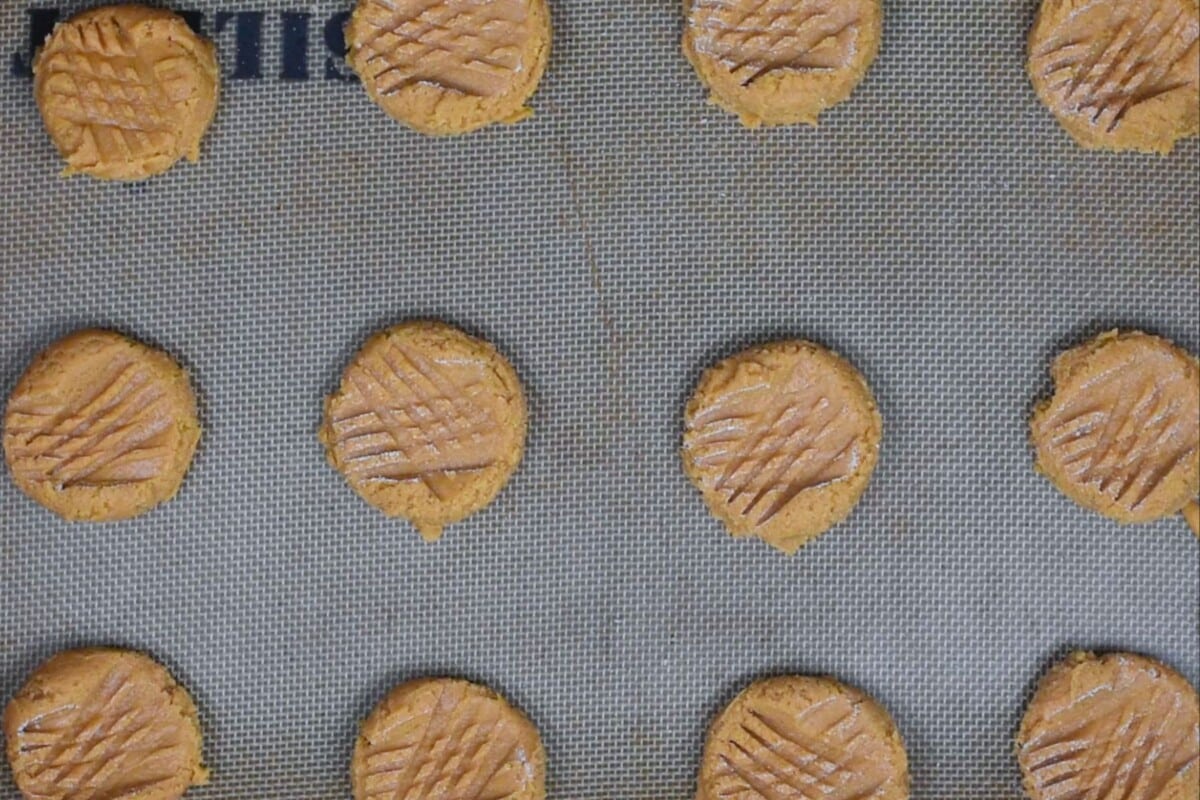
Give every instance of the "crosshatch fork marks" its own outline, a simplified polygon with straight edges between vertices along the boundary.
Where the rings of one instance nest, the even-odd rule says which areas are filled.
[[[387,731],[377,743],[368,743],[359,777],[363,800],[415,800],[419,798],[442,797],[452,800],[501,800],[513,796],[523,788],[526,772],[520,763],[520,735],[495,703],[465,691],[457,683],[443,687],[434,695],[389,724]]]
[[[857,466],[857,430],[838,421],[848,413],[844,403],[811,386],[805,391],[788,393],[778,397],[763,383],[754,390],[728,393],[711,404],[694,422],[696,434],[692,444],[696,465],[720,471],[713,487],[743,516],[755,516],[756,525],[768,522],[801,492],[851,475]]]
[[[1089,797],[1120,797],[1124,800],[1153,800],[1160,797],[1170,782],[1187,769],[1196,769],[1200,758],[1200,743],[1195,741],[1196,726],[1178,725],[1186,711],[1180,697],[1139,675],[1132,684],[1082,693],[1045,722],[1043,731],[1024,746],[1020,755],[1029,781],[1046,800],[1066,800]]]
[[[1198,444],[1188,427],[1184,412],[1170,399],[1174,392],[1160,382],[1167,380],[1151,365],[1128,360],[1093,380],[1086,391],[1079,391],[1046,419],[1045,426],[1051,452],[1077,483],[1092,486],[1123,506],[1137,510],[1171,473],[1193,457]]]
[[[41,69],[45,71],[49,98],[48,113],[74,124],[79,130],[77,148],[82,148],[91,140],[102,159],[124,159],[136,157],[138,153],[175,151],[179,131],[174,119],[177,107],[187,102],[192,95],[188,59],[181,49],[177,55],[152,59],[138,50],[118,20],[111,17],[99,17],[82,24],[69,24],[64,30],[65,41],[49,54]]]
[[[36,406],[33,399],[27,398],[10,409],[10,453],[14,469],[24,471],[33,480],[49,479],[62,489],[75,486],[92,487],[119,485],[149,480],[161,474],[168,464],[171,454],[167,439],[172,423],[164,390],[144,367],[128,359],[113,361],[90,395],[76,406],[58,409],[48,409]]]
[[[1146,12],[1141,4],[1100,0],[1076,9],[1071,4],[1045,13],[1055,13],[1061,17],[1057,30],[1033,56],[1033,70],[1042,78],[1063,107],[1087,116],[1091,123],[1111,133],[1133,108],[1171,92],[1186,88],[1197,81],[1196,70],[1189,71],[1186,59],[1197,58],[1196,46],[1200,31],[1194,14],[1188,15],[1178,2],[1161,1],[1154,4],[1152,11]],[[1091,15],[1107,10],[1115,17],[1102,24],[1087,21]]]
[[[858,0],[794,0],[782,3],[777,0],[697,0],[692,7],[690,23],[695,33],[696,48],[721,60],[742,85],[748,85],[764,75],[780,70],[834,70],[845,66],[852,57],[863,15]]]
[[[157,695],[146,699],[132,681],[129,666],[121,665],[109,671],[92,701],[79,706],[65,706],[31,721],[21,729],[20,752],[31,756],[27,773],[38,785],[74,787],[69,795],[76,800],[103,800],[148,793],[178,779],[175,761],[169,754],[176,746],[171,737],[173,729],[159,730],[154,723],[155,710],[144,707],[148,703],[162,702]],[[136,775],[136,784],[128,784],[124,775]]]
[[[394,94],[415,83],[425,83],[469,96],[486,97],[502,93],[521,64],[521,50],[528,33],[525,26],[527,11],[523,0],[496,0],[482,4],[471,0],[372,0],[365,19],[371,33],[361,46],[369,53],[367,63],[373,65],[373,76],[382,95]]]
[[[752,709],[720,751],[721,774],[717,776],[715,800],[726,798],[777,800],[800,798],[807,800],[868,800],[878,795],[888,782],[889,774],[877,758],[852,702],[841,696],[832,696],[814,704],[789,721],[781,714]]]
[[[333,423],[337,446],[343,451],[346,473],[355,480],[389,483],[418,481],[441,500],[452,490],[451,477],[483,471],[495,463],[500,442],[496,422],[487,407],[476,400],[485,389],[481,381],[485,365],[474,359],[441,365],[404,345],[393,342],[355,362],[347,369],[348,395]]]

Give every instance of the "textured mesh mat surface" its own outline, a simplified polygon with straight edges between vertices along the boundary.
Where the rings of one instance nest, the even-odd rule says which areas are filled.
[[[447,141],[419,138],[388,120],[353,83],[325,79],[324,21],[345,6],[247,0],[242,7],[201,3],[209,34],[217,11],[263,11],[260,78],[236,79],[236,22],[216,35],[227,83],[202,161],[136,187],[63,179],[23,77],[0,77],[0,389],[7,394],[35,351],[78,326],[109,325],[167,349],[193,372],[207,434],[179,499],[134,522],[70,527],[0,482],[0,698],[7,699],[35,664],[62,647],[107,642],[150,650],[192,688],[201,709],[214,780],[196,799],[348,798],[346,767],[358,719],[399,679],[431,673],[462,674],[504,691],[539,724],[549,753],[552,797],[654,800],[691,796],[704,729],[717,709],[751,678],[779,671],[830,673],[870,691],[894,713],[910,748],[915,797],[1008,800],[1020,796],[1011,740],[1032,684],[1051,661],[1072,648],[1126,648],[1151,654],[1200,679],[1198,542],[1179,519],[1125,530],[1075,507],[1032,471],[1025,424],[1055,352],[1114,325],[1144,327],[1198,350],[1200,142],[1191,139],[1168,158],[1081,152],[1037,103],[1022,70],[1033,1],[887,2],[883,53],[862,87],[819,128],[749,132],[710,106],[678,48],[678,2],[554,1],[555,49],[530,122]],[[315,435],[323,401],[351,354],[372,330],[412,316],[438,316],[495,342],[520,371],[532,403],[526,462],[495,504],[431,545],[364,505],[326,465]],[[703,366],[746,345],[783,334],[816,339],[851,358],[875,386],[886,426],[881,466],[853,518],[792,558],[723,534],[681,472],[677,454],[682,407]],[[280,10],[311,12],[308,81],[280,78]],[[6,58],[25,49],[24,4],[6,3],[0,19]],[[0,798],[17,797],[6,768],[0,768]]]

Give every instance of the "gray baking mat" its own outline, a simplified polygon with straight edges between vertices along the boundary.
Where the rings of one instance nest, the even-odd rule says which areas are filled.
[[[1055,352],[1113,325],[1144,327],[1198,350],[1200,142],[1191,139],[1168,158],[1081,152],[1038,104],[1022,72],[1033,2],[887,2],[883,54],[851,101],[828,114],[821,128],[748,132],[710,106],[676,46],[682,20],[677,2],[555,1],[555,50],[529,122],[453,140],[426,140],[391,123],[354,84],[326,79],[325,20],[347,6],[246,1],[243,5],[200,4],[209,33],[219,12],[262,12],[259,59],[234,52],[239,33],[252,44],[258,16],[227,17],[217,38],[227,82],[203,160],[136,187],[55,178],[59,164],[39,124],[26,78],[3,76],[0,163],[0,391],[7,392],[36,350],[79,325],[109,325],[166,348],[193,371],[207,435],[179,499],[135,522],[69,527],[24,499],[7,479],[0,481],[0,698],[8,698],[35,664],[63,646],[109,642],[150,650],[196,693],[215,779],[196,800],[348,798],[346,767],[357,721],[396,680],[427,673],[461,674],[503,690],[538,722],[550,756],[552,797],[605,800],[681,800],[691,795],[704,729],[715,711],[752,677],[782,671],[832,673],[873,693],[894,713],[910,747],[915,798],[1011,800],[1020,794],[1010,741],[1032,684],[1049,662],[1074,647],[1142,650],[1200,679],[1198,543],[1181,520],[1125,529],[1075,507],[1032,471],[1025,422]],[[326,465],[315,437],[322,401],[355,348],[375,329],[410,316],[439,316],[497,343],[527,383],[532,413],[526,462],[497,502],[432,545],[364,505]],[[744,345],[785,334],[813,338],[852,358],[876,388],[886,427],[881,465],[853,518],[790,560],[758,543],[727,538],[682,475],[677,454],[682,406],[702,367]],[[293,15],[285,38],[279,12],[308,13],[308,80],[282,79],[281,39],[297,40],[305,25]],[[28,28],[23,4],[5,3],[0,39],[9,56],[23,50]],[[17,797],[3,768],[0,798]]]

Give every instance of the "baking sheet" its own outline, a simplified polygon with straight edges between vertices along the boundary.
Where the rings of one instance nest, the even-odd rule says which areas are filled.
[[[80,325],[108,325],[167,349],[193,372],[207,432],[179,499],[136,521],[100,526],[65,525],[0,480],[0,698],[7,699],[38,662],[64,646],[111,643],[150,650],[191,688],[201,708],[213,783],[193,792],[197,800],[348,798],[347,765],[357,722],[395,681],[432,672],[467,676],[503,691],[539,724],[550,758],[552,797],[639,800],[690,797],[706,723],[752,677],[783,671],[830,673],[870,691],[893,712],[910,747],[914,798],[1009,800],[1020,795],[1010,740],[1037,675],[1070,648],[1126,648],[1151,654],[1200,680],[1200,556],[1182,520],[1124,529],[1075,507],[1032,471],[1025,422],[1055,352],[1112,326],[1144,327],[1198,351],[1200,142],[1191,139],[1168,158],[1081,152],[1038,104],[1023,74],[1023,44],[1034,2],[887,2],[883,53],[852,100],[828,114],[820,128],[749,131],[710,106],[678,48],[682,14],[676,2],[554,1],[555,49],[530,122],[447,141],[419,138],[388,120],[353,83],[326,78],[325,23],[347,3],[198,2],[209,35],[219,12],[262,12],[257,78],[251,53],[253,17],[228,16],[216,38],[227,82],[202,161],[135,187],[62,179],[23,77],[0,77],[0,391],[8,392],[35,351]],[[355,348],[375,329],[416,315],[442,318],[495,342],[514,362],[531,396],[531,426],[525,463],[497,502],[432,545],[363,504],[326,465],[315,437],[322,401]],[[886,424],[881,464],[851,520],[788,560],[759,543],[728,539],[682,475],[677,454],[682,406],[704,366],[742,346],[780,335],[810,337],[847,355],[873,383]],[[28,36],[25,4],[4,4],[0,38],[12,67]],[[297,41],[303,22],[279,13],[309,14],[307,80],[300,80],[294,45],[286,70],[280,40]],[[0,798],[18,797],[6,768],[0,768]]]

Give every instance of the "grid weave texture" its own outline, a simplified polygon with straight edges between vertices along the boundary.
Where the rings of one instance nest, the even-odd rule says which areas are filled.
[[[95,527],[63,524],[0,480],[0,699],[8,699],[35,664],[63,646],[104,643],[148,649],[191,688],[201,709],[214,780],[196,800],[319,800],[349,797],[347,767],[357,721],[399,679],[444,672],[490,683],[540,725],[550,760],[550,796],[586,800],[659,800],[691,796],[704,730],[716,711],[753,677],[780,671],[832,674],[871,693],[894,714],[911,750],[915,798],[1013,800],[1021,795],[1011,741],[1032,684],[1050,662],[1072,648],[1124,648],[1151,654],[1200,680],[1200,557],[1181,520],[1125,529],[1075,507],[1033,472],[1025,429],[1054,353],[1108,327],[1142,327],[1198,351],[1200,140],[1185,141],[1170,158],[1079,151],[1036,100],[1022,69],[1034,1],[886,2],[882,55],[850,101],[828,113],[820,127],[749,131],[710,106],[678,48],[682,11],[675,2],[554,2],[555,48],[530,121],[446,141],[423,138],[391,122],[354,84],[326,80],[321,24],[343,4],[314,2],[308,82],[280,79],[281,1],[253,0],[234,8],[203,0],[209,34],[215,10],[264,10],[261,80],[235,80],[234,23],[215,37],[227,81],[202,160],[135,187],[56,177],[60,164],[39,123],[28,80],[0,77],[0,391],[8,393],[32,355],[59,336],[84,325],[110,326],[167,349],[193,373],[206,435],[178,499],[139,520]],[[456,526],[435,546],[365,505],[326,464],[315,436],[323,402],[354,350],[375,330],[413,316],[438,317],[492,341],[512,360],[531,398],[526,461],[492,507]],[[781,335],[810,338],[844,353],[872,382],[886,426],[880,466],[852,518],[789,560],[760,543],[728,539],[682,474],[678,455],[682,406],[704,366],[746,345]],[[11,52],[25,41],[24,10],[9,2],[0,13],[0,42]],[[0,769],[0,799],[18,797],[6,769]]]

